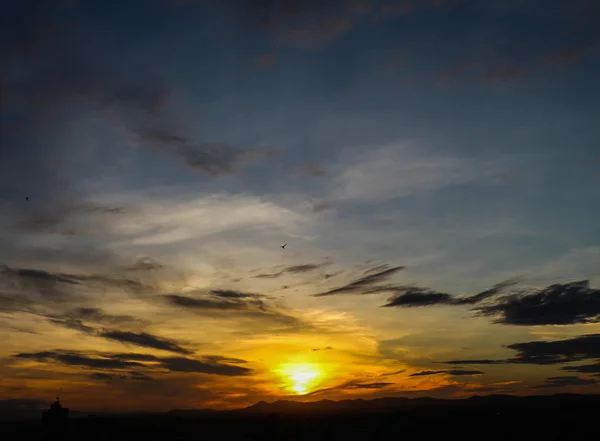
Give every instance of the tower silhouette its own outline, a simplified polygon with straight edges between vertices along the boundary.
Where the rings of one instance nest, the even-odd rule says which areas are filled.
[[[57,395],[56,401],[52,403],[49,409],[43,411],[42,416],[42,421],[46,435],[46,439],[50,440],[59,439],[65,436],[68,431],[68,419],[69,409],[62,406],[59,398]]]

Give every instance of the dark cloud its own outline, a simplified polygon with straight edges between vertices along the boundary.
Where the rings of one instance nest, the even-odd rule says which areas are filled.
[[[101,288],[120,289],[130,293],[144,293],[152,291],[151,287],[145,285],[139,281],[131,279],[97,274],[80,274],[56,273],[38,269],[13,268],[0,263],[0,285],[6,290],[16,291],[25,296],[34,292],[43,299],[59,302],[65,301],[74,296],[75,289]]]
[[[248,361],[241,359],[228,357],[213,355],[209,356],[203,356],[203,360],[213,363],[218,363],[239,364],[244,364]]]
[[[279,150],[272,147],[239,149],[223,142],[205,142],[199,143],[189,139],[178,136],[167,135],[158,133],[144,133],[139,136],[142,141],[160,148],[164,151],[175,155],[183,159],[190,168],[200,170],[213,177],[235,173],[241,165],[253,161],[271,158],[278,154]]]
[[[202,298],[171,294],[162,296],[170,303],[177,306],[197,310],[242,310],[259,309],[264,310],[264,303],[259,299],[251,298],[249,299],[241,297],[220,298],[210,297],[206,295]]]
[[[60,314],[38,314],[45,317],[53,324],[85,333],[90,335],[113,339],[111,336],[106,337],[106,331],[102,331],[95,327],[88,324],[115,326],[123,327],[128,325],[136,327],[147,324],[146,322],[138,318],[128,315],[114,315],[105,313],[101,308],[79,307]],[[112,331],[115,332],[123,332],[121,331]]]
[[[222,364],[211,362],[202,361],[180,357],[161,358],[163,366],[173,372],[203,373],[208,374],[214,374],[226,376],[241,376],[251,374],[251,369],[239,366]]]
[[[65,133],[77,122],[72,118],[65,118],[68,111],[76,105],[86,102],[106,106],[119,102],[127,88],[120,87],[118,80],[93,67],[84,58],[84,42],[91,39],[83,38],[85,26],[62,22],[58,17],[63,13],[70,14],[60,1],[42,2],[24,2],[13,9],[12,22],[3,24],[3,49],[0,56],[0,86],[3,92],[2,108],[9,121],[14,121],[13,127],[3,128],[0,150],[0,190],[3,195],[0,201],[0,208],[10,226],[31,231],[47,230],[58,225],[90,204],[78,185],[72,185],[73,170],[64,167],[74,155],[76,147],[66,142]],[[155,97],[138,95],[137,105],[150,105]],[[19,172],[25,169],[35,180],[22,179]],[[7,74],[15,69],[25,71],[27,75],[12,76]],[[25,204],[24,196],[30,196],[30,200]],[[136,86],[133,80],[130,89]]]
[[[147,354],[107,353],[86,353],[78,351],[65,351],[57,350],[32,353],[21,353],[13,355],[17,359],[27,359],[46,363],[53,362],[71,366],[103,370],[128,370],[128,373],[118,372],[108,372],[112,379],[149,379],[148,375],[138,370],[153,371],[157,373],[164,372],[180,372],[232,376],[241,376],[250,374],[253,370],[238,365],[246,361],[217,356],[210,356],[193,359],[182,357],[160,357]],[[109,377],[96,373],[94,378],[108,380]],[[132,368],[137,370],[132,372]]]
[[[405,268],[404,266],[397,266],[384,269],[378,272],[366,275],[341,287],[332,289],[323,293],[315,294],[313,296],[318,297],[342,294],[365,294],[377,292],[377,289],[381,289],[381,287],[374,287],[372,286],[387,280],[395,273]]]
[[[559,284],[554,284],[541,289],[515,291],[514,294],[499,296],[501,292],[517,283],[516,278],[498,284],[491,288],[478,294],[466,297],[459,297],[425,288],[408,286],[386,285],[369,288],[349,286],[330,291],[332,293],[349,288],[364,294],[384,292],[396,292],[383,307],[422,307],[438,305],[459,306],[484,304],[471,309],[479,315],[495,317],[494,323],[523,326],[550,325],[565,325],[595,323],[600,320],[600,290],[591,288],[588,280]]]
[[[467,376],[480,375],[485,373],[477,370],[442,370],[434,371],[428,370],[430,371],[423,371],[411,374],[410,377],[426,376],[442,374],[446,374],[454,376]]]
[[[516,356],[508,359],[492,360],[487,359],[471,360],[456,360],[441,362],[447,364],[466,365],[507,364],[530,364],[543,365],[560,364],[585,360],[588,359],[600,359],[600,334],[589,334],[563,340],[549,341],[536,341],[511,344],[505,347],[516,351]],[[578,370],[574,368],[570,370]]]
[[[507,348],[517,351],[516,361],[528,363],[543,364],[563,363],[571,361],[575,361],[593,358],[600,358],[600,334],[588,334],[568,339],[553,341],[536,341],[523,343],[519,343],[508,345]]]
[[[473,359],[469,360],[454,360],[442,362],[446,364],[469,365],[484,365],[503,364],[509,361],[505,360],[481,359]]]
[[[517,283],[517,280],[510,280],[498,284],[491,288],[473,296],[465,297],[455,297],[449,294],[436,292],[427,288],[411,287],[395,287],[390,290],[397,291],[397,294],[389,298],[387,304],[383,305],[385,307],[420,307],[438,305],[472,305],[481,302],[498,294],[503,290]]]
[[[92,204],[83,186],[77,184],[83,174],[96,173],[101,177],[120,152],[115,148],[103,146],[101,161],[91,157],[98,152],[89,153],[88,162],[81,161],[81,141],[73,138],[81,124],[88,124],[92,115],[97,128],[110,130],[112,134],[124,134],[128,140],[159,150],[183,161],[191,167],[212,176],[233,172],[243,163],[273,156],[273,148],[239,149],[225,143],[191,140],[182,110],[176,109],[171,88],[144,66],[133,66],[129,59],[127,69],[118,69],[119,63],[109,64],[100,60],[94,47],[100,34],[91,23],[84,22],[81,15],[75,16],[67,2],[55,1],[36,2],[24,1],[9,7],[11,13],[0,18],[1,39],[0,48],[0,87],[2,94],[0,105],[3,114],[2,141],[0,147],[0,210],[3,214],[1,226],[30,232],[49,231],[73,232],[70,219],[84,211],[90,214],[120,213],[120,209]],[[23,170],[36,179],[23,179]],[[13,75],[22,71],[25,75]]]
[[[360,389],[381,389],[391,385],[394,385],[396,383],[382,382],[377,382],[375,383],[367,383],[355,384],[351,386],[351,388]]]
[[[406,287],[404,293],[395,295],[389,299],[387,304],[383,305],[385,307],[392,307],[396,306],[405,307],[410,307],[429,306],[439,304],[446,304],[450,303],[452,296],[448,294],[434,292],[434,291],[416,287]],[[399,290],[403,288],[395,288]]]
[[[484,315],[499,316],[495,323],[526,326],[545,325],[565,325],[597,322],[600,317],[600,290],[590,288],[588,280],[563,284],[555,284],[529,294],[507,296],[500,299],[494,305],[488,305],[477,308],[478,312]]]
[[[353,27],[351,20],[352,16],[344,6],[344,2],[305,0],[300,1],[294,0],[283,1],[279,0],[246,0],[242,10],[243,20],[255,29],[262,29],[268,32],[274,40],[281,44],[295,46],[303,49],[312,50],[319,49],[330,43],[345,32]]]
[[[144,322],[136,317],[129,315],[118,315],[108,314],[103,310],[99,308],[87,307],[80,307],[71,310],[61,315],[50,316],[52,320],[59,322],[61,320],[74,320],[85,321],[97,324],[114,325],[139,324]]]
[[[127,374],[106,373],[98,372],[90,374],[90,378],[97,380],[108,382],[121,381],[152,381],[153,378],[138,372],[131,372]]]
[[[248,328],[248,332],[257,332],[259,328],[263,327],[267,324],[282,326],[278,331],[308,329],[314,326],[291,314],[277,300],[265,295],[250,293],[245,293],[233,290],[214,290],[209,292],[195,293],[193,297],[188,295],[170,294],[161,296],[170,304],[205,316],[239,320],[246,319],[246,324],[253,323]]]
[[[164,265],[153,259],[149,257],[143,257],[138,259],[135,264],[128,268],[131,271],[148,271],[160,269],[164,268]]]
[[[91,357],[75,351],[46,351],[34,353],[20,353],[13,356],[22,359],[29,359],[41,362],[45,362],[52,361],[71,366],[85,367],[99,369],[125,369],[135,367],[144,367],[143,363],[112,357]]]
[[[592,374],[600,373],[600,363],[597,363],[593,364],[584,365],[576,366],[567,366],[562,368],[563,370],[576,372],[583,373],[594,373]]]
[[[564,69],[573,65],[600,48],[600,33],[596,24],[600,17],[600,9],[596,1],[582,0],[561,0],[553,2],[551,9],[539,8],[538,2],[496,2],[492,8],[497,10],[500,4],[503,16],[526,17],[531,26],[538,29],[537,33],[548,37],[537,40],[533,38],[524,43],[511,37],[510,31],[506,29],[506,37],[495,42],[482,37],[478,52],[465,58],[456,60],[436,77],[439,81],[444,82],[453,79],[464,78],[479,84],[484,83],[500,85],[529,85],[538,80],[548,69]]]
[[[217,297],[227,299],[257,299],[265,296],[259,294],[242,292],[233,290],[225,290],[221,289],[219,290],[211,290],[211,294]]]
[[[402,0],[381,0],[376,2],[368,0],[245,0],[244,5],[240,10],[243,21],[253,29],[261,29],[269,33],[272,39],[279,44],[291,46],[307,50],[319,50],[329,45],[364,21],[385,18],[389,18],[425,9],[442,7],[451,4],[459,3],[465,0],[422,0],[418,1]]]
[[[191,351],[182,347],[179,343],[174,340],[156,336],[144,332],[138,333],[126,331],[112,330],[105,330],[98,335],[106,339],[133,345],[183,354],[191,354]]]
[[[329,210],[333,209],[333,205],[326,203],[317,203],[319,204],[314,204],[311,209],[313,213],[320,213]]]
[[[59,301],[64,300],[67,296],[68,291],[72,285],[79,285],[81,282],[77,276],[67,274],[55,273],[34,269],[14,269],[2,264],[0,267],[0,284],[3,285],[5,290],[10,290],[27,293],[34,291],[42,297],[50,300]]]
[[[254,278],[277,278],[285,274],[301,274],[311,272],[322,268],[330,264],[330,262],[326,262],[318,264],[305,264],[289,266],[284,268],[278,272],[274,273],[264,273],[254,276]]]
[[[597,381],[592,379],[587,379],[581,378],[577,376],[558,376],[547,378],[545,383],[535,387],[539,389],[548,388],[555,388],[571,386],[581,386],[593,384],[597,384]]]
[[[94,334],[98,331],[96,328],[86,325],[82,320],[78,319],[71,318],[65,317],[60,317],[56,318],[52,317],[53,318],[49,318],[49,321],[54,324],[65,328],[74,330],[82,332],[88,334]]]
[[[299,176],[322,177],[327,175],[328,171],[324,167],[314,164],[305,164],[296,166],[291,169],[292,173]]]

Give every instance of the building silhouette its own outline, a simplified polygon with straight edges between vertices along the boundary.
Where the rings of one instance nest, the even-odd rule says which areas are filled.
[[[57,395],[56,401],[51,404],[50,408],[42,412],[42,422],[48,439],[59,439],[62,435],[66,435],[68,431],[68,425],[69,421],[68,417],[69,413],[69,409],[62,406],[59,398]]]

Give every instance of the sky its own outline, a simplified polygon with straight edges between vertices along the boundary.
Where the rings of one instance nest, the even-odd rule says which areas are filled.
[[[12,1],[0,5],[0,399],[46,402],[58,395],[73,410],[166,410],[174,408],[233,408],[282,399],[308,401],[394,396],[455,398],[489,394],[597,393],[600,389],[600,138],[600,6],[596,0],[278,0]]]

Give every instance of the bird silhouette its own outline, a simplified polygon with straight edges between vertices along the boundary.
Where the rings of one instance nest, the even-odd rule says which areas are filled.
[[[26,199],[27,202],[29,199],[29,197],[24,198]]]
[[[285,249],[285,248],[287,244],[285,244],[279,247],[283,248],[281,249]]]

